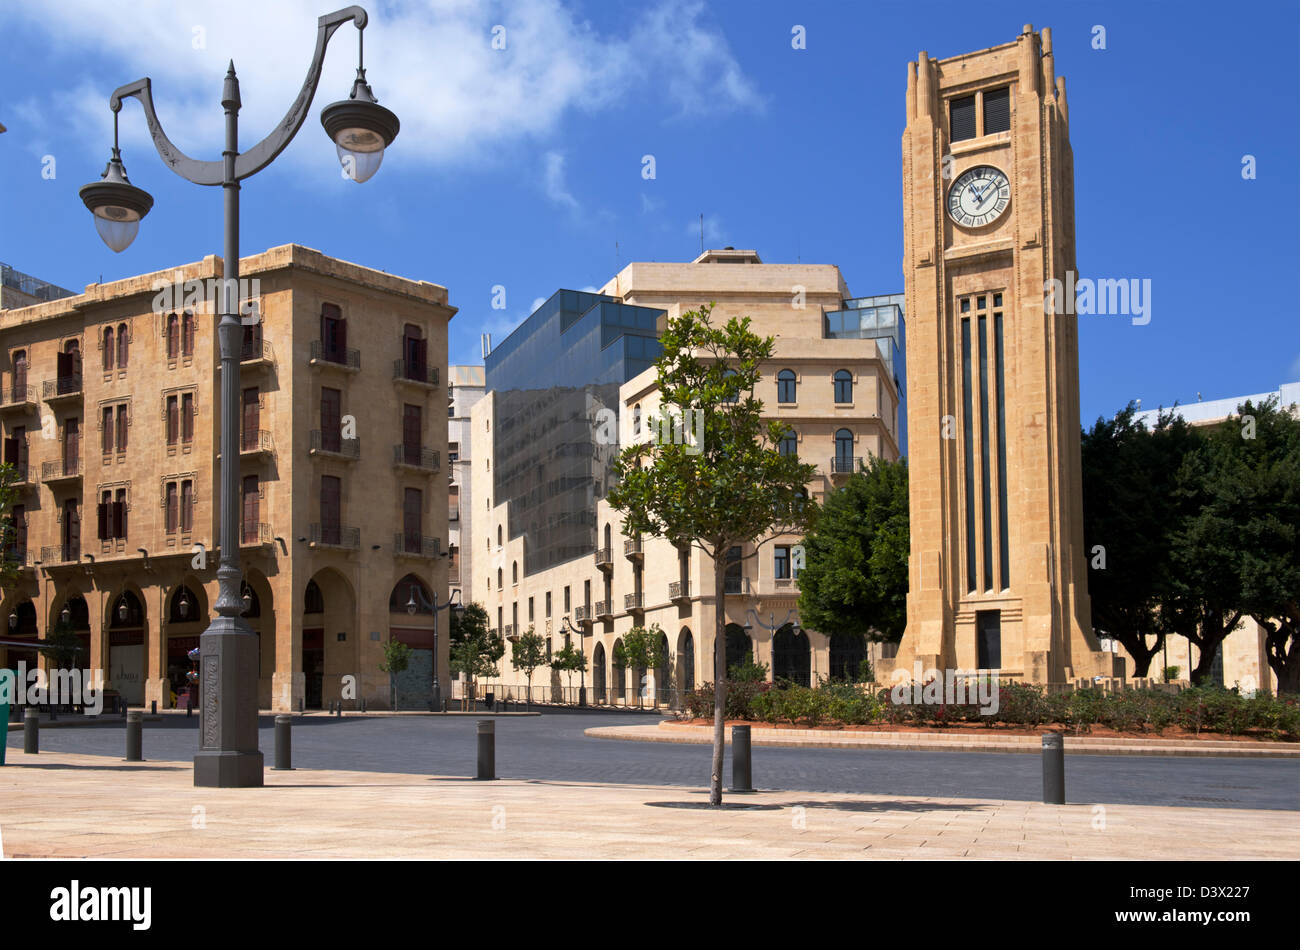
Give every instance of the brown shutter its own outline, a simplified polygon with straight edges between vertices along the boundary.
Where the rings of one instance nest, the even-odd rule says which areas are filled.
[[[167,431],[167,443],[172,446],[177,442],[179,425],[178,408],[178,397],[174,395],[167,397],[166,408],[167,419],[166,423]]]
[[[19,465],[19,439],[10,437],[4,440],[4,463],[16,467]]]
[[[64,468],[65,474],[74,474],[80,457],[79,419],[66,419],[64,433]]]
[[[259,491],[258,476],[254,475],[244,477],[242,489],[242,520],[241,533],[244,541],[257,541],[257,527],[259,516]]]
[[[416,341],[417,357],[417,376],[423,382],[429,381],[427,369],[427,349],[428,341],[423,339]]]
[[[173,313],[168,316],[167,325],[167,357],[170,359],[177,359],[179,347],[178,316]]]
[[[346,362],[347,340],[347,319],[340,317],[337,322],[336,327],[336,351],[341,362]]]
[[[115,347],[114,332],[112,327],[108,327],[104,329],[101,340],[103,371],[108,372],[114,368]]]
[[[113,451],[114,441],[114,432],[113,411],[113,407],[104,407],[102,415],[101,436],[102,450],[102,454],[107,455],[111,455]]]
[[[320,487],[320,502],[322,541],[331,544],[339,544],[341,535],[341,481],[335,476],[322,476]]]
[[[406,552],[421,553],[422,525],[422,492],[418,489],[406,488],[404,493],[403,516],[403,522],[405,538],[404,548]]]
[[[127,407],[124,405],[119,405],[117,409],[116,427],[117,433],[117,452],[125,452],[127,447],[127,436],[128,426]]]
[[[170,533],[175,531],[177,527],[177,486],[175,482],[169,482],[166,484],[165,507],[165,517],[166,531]]]
[[[193,527],[193,481],[186,480],[181,483],[181,529],[185,532],[191,531]]]
[[[405,404],[403,415],[403,438],[404,460],[407,464],[419,465],[422,445],[422,409],[419,405]]]
[[[126,369],[128,365],[129,347],[129,334],[126,324],[122,324],[118,326],[117,357],[118,369]]]
[[[121,500],[113,502],[112,509],[112,519],[111,523],[112,533],[112,537],[120,539],[125,539],[127,535],[126,528],[126,521],[125,502]]]
[[[341,391],[330,388],[321,388],[321,410],[322,448],[327,451],[337,452],[341,450]]]
[[[56,357],[56,374],[58,379],[62,380],[66,379],[72,375],[72,355],[68,353],[59,352]]]
[[[181,412],[182,441],[188,443],[193,441],[194,423],[194,394],[187,393],[182,395]]]
[[[110,504],[105,502],[100,502],[97,506],[97,535],[99,540],[105,540],[110,537],[109,530]]]

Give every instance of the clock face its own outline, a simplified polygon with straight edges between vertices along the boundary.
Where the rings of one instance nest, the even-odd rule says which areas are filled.
[[[947,203],[949,216],[957,224],[970,228],[978,228],[993,222],[1003,214],[1010,201],[1010,185],[1007,176],[1000,170],[991,166],[981,165],[970,168],[960,175],[949,190]]]

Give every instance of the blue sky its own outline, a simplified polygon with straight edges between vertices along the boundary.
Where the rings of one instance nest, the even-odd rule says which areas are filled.
[[[355,29],[336,33],[310,118],[284,156],[243,186],[242,253],[293,241],[373,267],[446,285],[459,312],[451,327],[452,362],[479,362],[479,333],[503,337],[555,288],[598,286],[629,260],[689,260],[699,252],[699,214],[705,215],[706,244],[757,248],[764,260],[838,264],[855,296],[902,290],[900,146],[907,62],[923,49],[940,58],[1010,41],[1026,22],[1053,28],[1057,73],[1067,78],[1076,173],[1078,266],[1082,276],[1152,280],[1151,323],[1134,327],[1126,317],[1080,317],[1081,405],[1085,423],[1140,397],[1145,407],[1264,391],[1300,377],[1300,315],[1295,278],[1300,255],[1300,125],[1300,4],[1285,2],[1228,7],[1169,2],[878,3],[518,0],[491,3],[370,1],[365,60],[374,92],[404,123],[378,174],[364,185],[346,181],[316,117],[322,106],[346,94],[355,64]],[[164,129],[192,157],[219,158],[221,76],[233,56],[243,84],[242,145],[251,146],[281,117],[302,82],[325,0],[198,2],[7,2],[0,56],[6,67],[0,148],[0,261],[71,289],[190,261],[220,250],[220,193],[172,176],[154,153],[136,102],[122,110],[123,154],[131,179],[157,198],[135,244],[118,256],[101,244],[76,190],[101,173],[112,137],[107,97],[116,86],[149,74]],[[1257,179],[1242,180],[1242,156],[1255,155]],[[807,49],[790,48],[795,24],[806,28]],[[656,179],[642,179],[642,156],[655,156]],[[506,50],[490,48],[495,25],[505,26]],[[1096,25],[1106,29],[1106,50],[1091,48]],[[496,285],[505,287],[506,309],[491,308]],[[256,27],[242,32],[224,24],[231,14]]]

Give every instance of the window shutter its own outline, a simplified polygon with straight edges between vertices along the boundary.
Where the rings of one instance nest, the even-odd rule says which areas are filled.
[[[336,339],[337,352],[341,358],[346,358],[347,342],[347,320],[344,318],[339,318],[336,325],[337,341]]]
[[[976,134],[976,106],[975,95],[951,100],[949,104],[950,114],[950,140],[954,142],[974,138]]]
[[[194,400],[193,395],[188,393],[183,395],[182,400],[181,424],[182,430],[182,440],[187,443],[193,441],[194,423]]]
[[[9,465],[18,466],[19,462],[19,442],[17,438],[10,437],[4,440],[4,462]]]
[[[118,407],[116,423],[117,435],[117,452],[125,452],[127,445],[127,436],[128,424],[127,409],[124,405]]]
[[[97,505],[97,525],[98,539],[105,540],[109,538],[109,505],[102,502]]]
[[[112,537],[122,539],[126,538],[126,527],[125,502],[120,500],[114,502],[112,506]]]
[[[56,357],[56,371],[58,379],[64,379],[72,375],[72,355],[68,353],[59,352]]]
[[[1010,130],[1009,87],[1004,87],[999,89],[983,92],[983,104],[984,134],[988,134]]]

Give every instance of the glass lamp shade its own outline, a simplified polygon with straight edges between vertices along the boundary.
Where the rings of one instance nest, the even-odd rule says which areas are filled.
[[[395,114],[376,102],[364,78],[364,71],[360,69],[349,98],[328,105],[321,112],[321,124],[335,145],[345,177],[356,182],[364,182],[374,175],[382,163],[384,152],[398,134],[400,123]]]
[[[153,198],[145,191],[130,184],[121,161],[119,150],[114,148],[112,157],[99,181],[83,186],[79,193],[84,204],[93,214],[97,231],[107,246],[115,252],[122,252],[132,243],[138,232],[140,220],[152,209]]]

